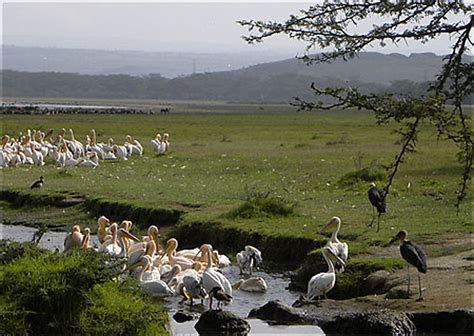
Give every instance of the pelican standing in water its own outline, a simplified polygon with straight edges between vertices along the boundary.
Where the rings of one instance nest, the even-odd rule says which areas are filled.
[[[252,246],[247,245],[242,252],[237,253],[236,258],[240,270],[240,274],[247,274],[251,275],[253,271],[253,267],[259,265],[263,261],[261,253],[258,249]]]
[[[141,256],[140,260],[129,268],[132,271],[137,267],[141,266],[142,268],[138,276],[138,280],[140,281],[140,284],[144,291],[145,291],[153,297],[160,296],[167,296],[175,294],[164,281],[156,279],[154,280],[144,280],[143,277],[144,273],[152,267],[153,267],[153,262],[150,256],[146,255],[142,257]]]
[[[210,298],[212,299],[211,291],[216,292],[215,288],[217,287],[223,291],[227,295],[231,298],[232,296],[232,287],[228,279],[220,272],[216,268],[212,267],[212,263],[211,256],[213,255],[211,245],[206,246],[207,252],[207,263],[206,268],[202,275],[202,278],[204,287],[209,294]],[[211,306],[213,301],[211,299]]]
[[[337,235],[339,232],[341,224],[341,219],[335,216],[319,231],[322,233],[328,230],[332,230],[331,240],[326,244],[326,248],[329,248],[336,255],[346,263],[347,261],[349,252],[347,243],[339,241]],[[344,266],[336,262],[336,269],[339,273],[344,271]]]
[[[306,301],[312,301],[318,299],[322,296],[327,298],[326,294],[333,289],[336,279],[335,269],[333,264],[333,260],[345,266],[345,262],[331,252],[332,251],[325,247],[322,251],[322,254],[328,266],[328,271],[323,273],[316,274],[309,280],[308,285],[307,292]]]
[[[422,293],[420,273],[426,273],[427,271],[426,255],[425,254],[421,247],[407,240],[405,240],[407,236],[407,231],[402,230],[394,237],[392,239],[389,243],[390,244],[394,243],[395,241],[399,241],[400,245],[400,252],[403,259],[407,261],[408,283],[408,296],[410,296],[410,271],[409,269],[410,265],[416,267],[418,271],[419,289],[419,296],[418,301],[423,300]]]
[[[118,229],[117,223],[113,223],[110,227],[110,230],[112,234],[112,238],[108,240],[105,240],[103,244],[99,247],[99,252],[106,252],[115,255],[127,257],[128,252],[125,246],[124,238],[128,238],[138,242],[140,240],[126,230],[122,228]]]

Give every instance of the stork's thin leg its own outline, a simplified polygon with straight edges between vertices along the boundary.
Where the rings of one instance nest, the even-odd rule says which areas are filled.
[[[369,227],[371,228],[375,219],[375,209],[376,208],[372,207],[372,219],[368,226]]]
[[[418,272],[419,288],[419,297],[417,301],[419,301],[423,300],[422,292],[421,283],[421,278],[419,273]]]
[[[408,279],[408,291],[407,289],[408,295],[408,299],[410,296],[410,270],[409,265],[407,265]]]
[[[378,213],[377,226],[377,231],[376,231],[378,234],[380,227],[379,228],[380,223],[380,219],[381,213]]]
[[[324,296],[327,301],[328,298],[326,294],[325,292]]]

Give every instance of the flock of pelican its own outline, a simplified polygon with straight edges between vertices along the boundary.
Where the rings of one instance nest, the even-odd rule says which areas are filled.
[[[17,139],[13,138],[8,135],[3,135],[0,140],[0,168],[13,167],[26,164],[31,165],[44,166],[46,158],[50,158],[60,167],[68,167],[75,166],[96,168],[102,160],[126,160],[133,155],[142,156],[144,151],[142,144],[130,135],[126,135],[124,145],[116,144],[113,138],[109,138],[106,142],[98,142],[96,132],[94,129],[86,136],[84,144],[75,138],[74,131],[70,128],[67,135],[66,129],[62,128],[57,135],[53,138],[53,129],[46,133],[38,130],[30,130],[29,128],[24,136],[21,132]],[[169,133],[164,133],[162,138],[158,133],[150,143],[155,153],[160,154],[164,154],[170,149],[169,137]]]
[[[178,250],[178,241],[172,238],[167,241],[166,246],[161,246],[159,240],[160,235],[157,226],[153,225],[149,226],[146,236],[139,238],[130,233],[132,222],[125,220],[120,223],[111,223],[104,215],[98,218],[98,225],[97,236],[100,244],[97,248],[90,245],[91,229],[85,228],[82,233],[79,226],[75,225],[67,235],[64,242],[64,252],[67,253],[74,249],[93,249],[99,252],[107,253],[127,259],[123,270],[124,274],[137,278],[143,290],[152,296],[166,296],[177,295],[182,297],[183,302],[189,301],[192,306],[194,300],[202,300],[209,299],[209,306],[212,310],[213,299],[217,301],[218,306],[225,302],[232,302],[232,291],[237,289],[249,292],[266,292],[267,285],[262,277],[252,277],[252,272],[262,261],[261,251],[252,246],[246,246],[236,257],[237,263],[244,278],[232,285],[221,271],[222,268],[230,266],[231,262],[227,256],[221,254],[209,244],[204,244],[193,249],[184,249]]]

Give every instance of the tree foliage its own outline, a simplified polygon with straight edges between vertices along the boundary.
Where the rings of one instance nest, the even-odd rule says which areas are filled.
[[[343,108],[356,108],[374,111],[379,125],[394,121],[402,125],[397,132],[401,135],[401,147],[389,169],[388,181],[384,189],[387,194],[400,165],[408,153],[416,149],[417,137],[421,122],[427,120],[436,127],[439,138],[448,139],[454,142],[459,148],[458,159],[464,167],[455,205],[457,210],[465,197],[471,175],[473,150],[472,133],[469,117],[463,109],[463,101],[473,93],[473,65],[468,53],[473,44],[469,37],[474,21],[471,5],[467,5],[458,0],[445,1],[439,0],[409,1],[405,0],[393,1],[344,1],[326,0],[301,11],[298,15],[292,15],[284,22],[249,20],[238,22],[249,29],[249,35],[242,37],[249,43],[258,43],[274,35],[284,34],[292,38],[306,42],[306,54],[301,58],[309,64],[333,61],[337,59],[347,60],[356,56],[368,46],[394,44],[415,40],[424,43],[441,36],[449,36],[453,43],[450,54],[444,58],[444,65],[436,78],[426,90],[424,95],[418,96],[409,93],[401,94],[390,94],[362,93],[357,89],[349,87],[321,88],[313,83],[311,87],[314,93],[320,100],[315,102],[297,98],[294,104],[304,110]],[[360,32],[362,21],[375,23],[368,30]],[[309,52],[315,48],[331,50],[314,55]],[[327,97],[331,97],[331,102],[327,103]]]

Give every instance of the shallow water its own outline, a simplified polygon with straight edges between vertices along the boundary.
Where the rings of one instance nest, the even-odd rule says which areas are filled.
[[[248,335],[289,335],[293,336],[300,335],[325,335],[323,331],[317,326],[301,325],[270,325],[264,321],[257,319],[247,319],[250,325],[251,329]],[[199,335],[194,328],[196,321],[190,321],[182,323],[177,323],[171,317],[171,334],[174,336],[182,336]]]
[[[238,290],[233,290],[233,301],[229,304],[223,307],[224,310],[229,311],[242,318],[246,318],[251,310],[259,307],[271,300],[279,299],[282,303],[291,305],[299,297],[298,293],[291,292],[286,289],[290,280],[281,274],[275,273],[268,273],[261,271],[257,271],[253,275],[264,278],[268,286],[267,293],[251,293]],[[175,297],[168,297],[166,300],[166,306],[169,310],[170,322],[170,328],[173,335],[198,335],[194,327],[197,320],[182,323],[178,323],[171,317],[179,310],[190,311],[200,313],[208,309],[208,300],[205,301],[205,306],[201,305],[196,301],[194,306],[190,307],[189,303],[179,304],[181,298]],[[323,331],[317,326],[305,326],[297,325],[293,326],[277,325],[270,325],[263,321],[256,319],[247,319],[251,326],[250,335],[270,334],[289,335],[306,335],[311,334],[320,335],[324,335]],[[0,224],[0,239],[9,239],[21,242],[31,241],[36,229],[19,225],[8,225]],[[66,233],[50,231],[44,234],[39,244],[40,247],[52,250],[56,249],[63,251],[63,244]],[[231,266],[222,269],[223,274],[228,278],[231,283],[235,283],[240,279],[238,266]],[[95,235],[91,235],[91,244],[97,244],[98,240]]]
[[[252,275],[264,278],[268,286],[267,293],[251,293],[233,289],[233,301],[229,304],[223,307],[224,310],[229,311],[242,318],[246,318],[252,309],[261,307],[269,301],[278,299],[283,303],[290,305],[299,298],[300,294],[287,290],[289,279],[281,274],[277,273],[268,273],[261,271],[257,271]],[[251,326],[250,335],[268,334],[291,335],[307,334],[324,335],[324,333],[319,327],[315,326],[293,325],[294,326],[280,325],[270,325],[264,321],[257,319],[247,319]],[[166,300],[171,322],[171,331],[173,335],[198,335],[194,327],[196,320],[182,323],[177,323],[173,318],[174,313],[180,310],[195,312],[200,313],[208,309],[208,303],[206,299],[205,306],[199,305],[199,301],[195,301],[194,307],[190,307],[189,303],[181,304],[176,297],[168,297]],[[240,280],[239,270],[237,266],[231,266],[222,269],[222,273],[227,277],[232,284]]]
[[[18,225],[8,225],[0,224],[0,239],[8,239],[20,242],[32,241],[33,236],[36,231],[36,228],[34,228]],[[61,232],[47,231],[42,237],[40,241],[38,246],[45,249],[53,250],[57,249],[60,251],[62,251],[64,247],[64,240],[67,234],[66,232]],[[95,235],[91,235],[91,245],[98,244],[98,240]]]

